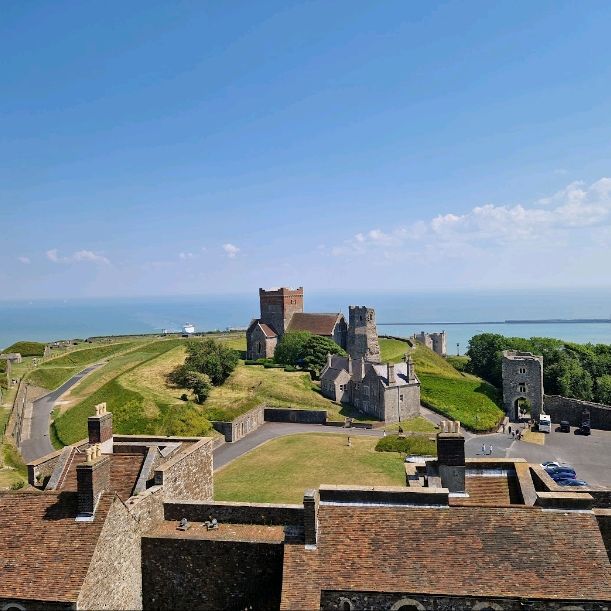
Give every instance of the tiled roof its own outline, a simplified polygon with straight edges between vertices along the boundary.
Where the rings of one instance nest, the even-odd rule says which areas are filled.
[[[537,599],[587,600],[606,601],[611,599],[610,563],[594,515],[590,513],[548,511],[527,507],[496,507],[404,508],[383,507],[319,506],[319,537],[316,551],[297,545],[286,545],[281,609],[319,609],[321,589],[487,597],[524,597]]]
[[[111,455],[111,475],[110,479],[112,492],[116,492],[119,497],[123,500],[127,500],[132,494],[134,488],[144,460],[144,455],[136,453],[130,454],[115,453]],[[86,458],[84,454],[78,453],[74,457],[69,465],[61,490],[66,491],[77,491],[77,483],[76,468],[77,464],[84,463]]]
[[[80,589],[89,567],[92,555],[114,496],[110,494],[103,495],[98,504],[94,522],[76,522],[77,506],[77,494],[73,492],[22,493],[0,493],[0,599],[7,598],[47,601],[76,601]]]
[[[335,327],[342,316],[341,312],[332,314],[322,313],[307,313],[299,312],[292,315],[287,331],[308,331],[316,335],[328,336],[332,336]]]
[[[259,326],[263,332],[265,336],[270,338],[277,337],[276,331],[269,325],[263,322],[259,319],[253,319],[247,329],[247,334],[250,334],[255,326]]]
[[[465,498],[459,497],[454,497],[450,499],[450,504],[463,506],[474,505],[479,505],[498,506],[514,504],[522,504],[522,500],[520,495],[517,477],[504,475],[505,476],[467,476],[465,479],[466,491],[470,496]]]

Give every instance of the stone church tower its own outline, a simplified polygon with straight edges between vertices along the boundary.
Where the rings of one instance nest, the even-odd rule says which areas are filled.
[[[375,320],[375,309],[362,306],[349,306],[349,322],[347,338],[347,351],[353,360],[358,362],[362,357],[365,361],[379,363],[380,361],[380,350]]]
[[[260,308],[260,322],[270,325],[280,338],[287,330],[293,314],[303,312],[303,286],[296,289],[283,288],[267,290],[259,288]]]

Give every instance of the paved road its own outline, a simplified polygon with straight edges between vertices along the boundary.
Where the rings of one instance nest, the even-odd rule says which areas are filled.
[[[21,451],[24,461],[28,463],[54,451],[49,437],[50,417],[52,413],[56,402],[59,397],[77,383],[84,377],[102,365],[102,363],[98,363],[90,366],[80,372],[71,378],[57,389],[33,402],[33,409],[30,433],[30,438],[22,442],[21,447]]]

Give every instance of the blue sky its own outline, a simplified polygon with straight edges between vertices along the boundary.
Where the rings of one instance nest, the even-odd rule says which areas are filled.
[[[608,34],[611,6],[608,2],[192,2],[149,2],[3,2],[0,11],[0,240],[0,298],[140,295],[250,291],[259,286],[302,285],[315,289],[351,287],[415,289],[609,285],[611,258],[611,43]]]

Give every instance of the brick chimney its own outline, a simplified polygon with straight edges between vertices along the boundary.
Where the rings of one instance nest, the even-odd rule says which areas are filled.
[[[88,418],[88,435],[90,444],[100,444],[103,454],[111,454],[113,451],[113,438],[112,413],[108,412],[106,408],[106,402],[95,405],[95,415]]]
[[[437,461],[442,486],[449,489],[450,493],[465,493],[465,439],[460,430],[460,422],[442,421],[440,424],[440,430],[437,436],[437,452],[438,456]]]
[[[97,504],[102,493],[110,490],[110,473],[111,457],[108,455],[103,455],[99,444],[95,444],[86,450],[86,462],[77,465],[77,477],[78,511],[77,520],[92,520],[94,515]]]
[[[309,489],[304,492],[304,498],[303,502],[304,506],[304,528],[305,546],[310,548],[315,547],[317,542],[318,510],[319,498],[318,491],[313,489]]]
[[[395,365],[388,362],[387,367],[387,376],[388,384],[395,384],[396,382],[395,369]]]

